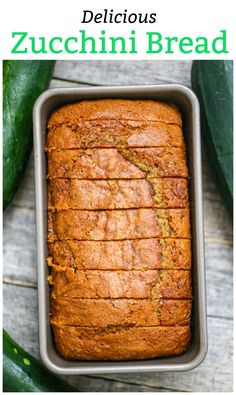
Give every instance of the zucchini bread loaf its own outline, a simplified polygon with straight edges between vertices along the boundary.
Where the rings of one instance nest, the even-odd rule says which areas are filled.
[[[176,106],[150,100],[137,101],[133,100],[108,99],[88,101],[66,105],[55,111],[49,119],[46,151],[48,159],[48,264],[50,268],[49,282],[51,286],[51,322],[56,348],[62,357],[72,360],[121,360],[154,358],[180,355],[187,349],[190,341],[191,289],[191,242],[188,185],[188,173],[181,115]]]

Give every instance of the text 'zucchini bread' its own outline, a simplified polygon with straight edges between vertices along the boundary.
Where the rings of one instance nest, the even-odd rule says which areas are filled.
[[[51,289],[51,321],[56,349],[63,358],[71,360],[131,360],[178,356],[187,350],[191,338],[190,323],[192,301],[191,276],[191,237],[186,150],[183,134],[181,113],[175,105],[149,100],[104,99],[87,101],[65,105],[54,112],[49,119],[46,151],[48,162],[48,265],[50,269],[49,282]]]

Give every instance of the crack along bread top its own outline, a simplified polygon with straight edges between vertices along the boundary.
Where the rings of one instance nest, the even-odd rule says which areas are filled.
[[[188,177],[188,173],[185,150],[178,148],[132,148],[119,150],[111,148],[106,149],[96,148],[93,149],[63,150],[48,152],[48,175],[49,179],[56,178],[100,179],[131,179],[151,177]]]

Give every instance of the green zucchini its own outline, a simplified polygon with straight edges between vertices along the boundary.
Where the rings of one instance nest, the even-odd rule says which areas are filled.
[[[224,60],[212,61],[214,60],[206,61],[198,60],[200,61],[193,61],[191,78],[192,82],[192,87],[199,100],[201,111],[202,135],[206,148],[208,159],[213,169],[216,179],[224,200],[231,214],[233,209],[233,62]]]
[[[38,96],[47,88],[53,73],[54,61],[19,60],[9,60],[3,62],[3,203],[4,209],[9,205],[20,182],[32,148],[32,111],[34,103]]]
[[[3,331],[3,391],[6,392],[78,392],[78,390],[47,369],[33,357],[26,352],[10,337],[6,331]]]

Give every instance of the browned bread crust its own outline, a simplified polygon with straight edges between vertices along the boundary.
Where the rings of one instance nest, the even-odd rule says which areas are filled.
[[[130,179],[152,177],[188,177],[188,172],[186,164],[185,151],[181,148],[132,148],[119,150],[113,149],[98,148],[94,149],[65,150],[48,152],[48,178],[65,178],[88,179]]]
[[[121,147],[169,147],[167,146],[184,148],[183,134],[180,126],[172,124],[171,125],[160,122],[131,121],[113,120],[80,120],[70,123],[63,123],[58,126],[50,122],[47,140],[47,151],[55,149],[103,148],[106,147],[112,148]]]
[[[144,207],[151,208],[183,208],[188,207],[188,183],[187,179],[165,178],[153,179],[148,180],[144,179],[128,180],[88,180],[66,179],[54,179],[50,181],[48,192],[48,207],[59,210],[66,209],[81,209],[86,210],[109,209],[136,208]]]
[[[128,240],[116,241],[85,241],[69,240],[57,241],[48,244],[50,255],[48,262],[49,266],[53,263],[62,266],[73,267],[79,270],[93,269],[106,270],[125,270],[164,269],[190,269],[191,265],[191,240],[187,239],[151,239]]]
[[[89,270],[77,271],[72,268],[53,266],[51,271],[50,284],[53,285],[52,296],[55,298],[61,297],[80,298],[136,298],[140,299],[147,298],[171,298],[182,299],[191,298],[191,275],[189,270],[169,270],[121,271]]]
[[[169,124],[174,124],[182,126],[182,119],[181,114],[177,107],[166,103],[149,100],[134,100],[118,99],[114,100],[108,99],[103,100],[93,100],[87,101],[85,100],[78,103],[70,104],[61,107],[52,114],[49,121],[49,128],[55,126],[66,123],[73,124],[78,122],[81,120],[99,120],[103,119],[110,120],[126,120],[155,122],[160,121]]]
[[[52,315],[51,324],[62,325],[97,327],[122,326],[130,325],[139,327],[142,326],[168,326],[190,325],[191,300],[146,299],[87,299],[51,298],[51,311]]]
[[[176,356],[181,354],[188,348],[190,339],[190,326],[174,326],[172,327],[166,326],[131,328],[129,326],[110,328],[84,328],[72,326],[62,326],[52,325],[55,337],[55,341],[58,352],[66,359],[97,360],[119,360],[148,359],[158,357]]]

